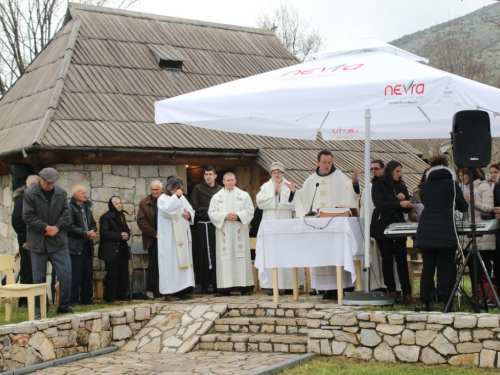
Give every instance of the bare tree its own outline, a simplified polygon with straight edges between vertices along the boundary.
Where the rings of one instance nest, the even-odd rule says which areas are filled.
[[[64,12],[68,3],[64,0],[0,0],[0,96],[4,95],[12,84],[23,74],[30,63],[50,41],[63,22]],[[74,0],[80,3],[89,5],[108,6],[119,8],[126,8],[141,0]]]
[[[437,26],[431,37],[420,41],[420,46],[411,51],[419,55],[428,56],[430,61],[429,65],[442,70],[467,78],[480,82],[498,87],[500,82],[496,74],[497,68],[486,61],[482,58],[484,50],[481,45],[481,42],[473,38],[464,23],[460,21],[456,21]],[[440,146],[447,140],[441,139],[439,140],[406,140],[409,144],[418,149],[422,152],[424,158],[440,153]],[[493,145],[492,160],[497,160],[500,155],[498,146],[495,141]]]
[[[492,73],[495,67],[485,61],[481,58],[482,52],[478,42],[472,38],[470,33],[466,28],[463,22],[457,21],[445,28],[440,28],[436,31],[432,40],[430,41],[432,54],[431,59],[431,65],[439,69],[487,84],[498,84],[498,81],[494,81],[494,76]]]
[[[317,52],[319,49],[324,47],[326,40],[321,34],[319,29],[310,28],[310,21],[301,16],[298,9],[290,7],[282,3],[279,7],[275,9],[269,14],[262,14],[257,21],[258,27],[266,29],[274,30],[277,36],[285,47],[302,62],[308,54]]]

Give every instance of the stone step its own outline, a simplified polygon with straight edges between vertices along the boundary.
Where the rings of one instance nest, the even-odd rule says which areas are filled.
[[[215,333],[202,336],[199,343],[199,349],[204,350],[230,351],[245,352],[249,351],[268,352],[299,353],[307,353],[308,336],[301,334],[274,334],[252,333]]]
[[[263,333],[270,334],[274,333],[281,334],[307,334],[307,318],[286,318],[264,317],[227,317],[220,319],[216,319],[214,328],[217,333]]]
[[[305,318],[308,312],[315,308],[315,303],[279,303],[279,304],[268,302],[260,303],[252,303],[228,304],[228,317],[247,317],[251,316],[260,317]],[[324,304],[321,305],[323,309]]]

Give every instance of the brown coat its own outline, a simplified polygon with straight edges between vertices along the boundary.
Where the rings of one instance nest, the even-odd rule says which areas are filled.
[[[139,206],[137,217],[137,226],[141,229],[142,233],[142,237],[143,245],[144,250],[148,250],[153,243],[157,236],[157,230],[154,226],[154,212],[153,207],[152,196],[150,195],[141,200]]]

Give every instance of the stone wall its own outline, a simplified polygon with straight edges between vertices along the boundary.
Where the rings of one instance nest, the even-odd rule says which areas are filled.
[[[309,339],[307,351],[325,355],[341,355],[349,357],[387,362],[419,362],[430,365],[442,364],[487,367],[500,367],[500,333],[499,316],[484,314],[452,313],[376,312],[348,312],[342,310],[327,312],[311,312],[307,314],[307,321]]]
[[[141,232],[137,225],[136,220],[139,202],[149,193],[149,186],[151,181],[157,179],[165,183],[166,177],[176,174],[176,165],[111,165],[85,164],[56,164],[51,166],[58,170],[60,175],[57,185],[65,189],[70,197],[74,186],[80,184],[86,187],[89,198],[93,203],[93,214],[97,224],[99,219],[108,209],[108,201],[113,195],[120,196],[124,208],[129,214],[127,220],[132,233],[132,242],[141,242]],[[15,254],[18,250],[16,235],[11,226],[12,196],[12,191],[11,187],[12,175],[0,176],[0,253],[10,253]],[[104,262],[100,261],[94,257],[94,270],[104,270]],[[96,241],[98,245],[99,236]]]
[[[14,254],[18,251],[17,238],[15,233],[11,225],[12,222],[11,217],[13,205],[12,194],[12,174],[0,176],[0,253],[9,253]]]
[[[145,306],[138,306],[116,310],[103,310],[48,320],[26,322],[18,324],[0,326],[0,371],[12,370],[77,354],[91,352],[105,347],[114,346],[121,347],[155,316],[157,312],[157,306],[152,304]]]

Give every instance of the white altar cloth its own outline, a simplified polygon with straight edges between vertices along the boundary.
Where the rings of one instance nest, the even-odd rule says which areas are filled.
[[[326,218],[308,218],[277,220],[265,220],[261,222],[257,238],[255,266],[259,271],[259,279],[261,283],[267,282],[269,277],[267,269],[274,268],[341,266],[350,273],[353,284],[356,279],[354,260],[363,259],[364,253],[364,241],[363,236],[364,218],[354,218],[340,217]]]

